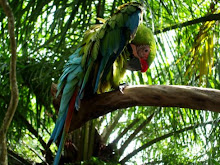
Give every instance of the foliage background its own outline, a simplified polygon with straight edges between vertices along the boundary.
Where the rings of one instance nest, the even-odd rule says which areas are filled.
[[[84,31],[94,24],[99,23],[96,17],[107,18],[112,15],[118,6],[129,1],[125,0],[97,0],[93,1],[85,0],[56,0],[52,1],[30,0],[18,0],[16,1],[9,1],[15,16],[18,61],[17,62],[17,76],[20,96],[17,110],[8,134],[9,157],[12,162],[12,155],[23,158],[29,162],[45,162],[44,153],[45,148],[56,119],[56,114],[52,104],[52,98],[50,92],[51,82],[57,83],[63,66],[69,55],[73,53],[83,36]],[[82,128],[80,133],[85,140],[76,139],[83,145],[81,160],[89,159],[91,155],[86,155],[89,149],[85,142],[89,142],[94,135],[87,133],[96,127],[106,145],[114,144],[114,151],[119,155],[114,159],[118,162],[127,156],[131,150],[140,149],[141,150],[125,162],[135,164],[143,162],[147,164],[161,163],[166,164],[187,164],[191,163],[200,164],[204,163],[215,164],[220,161],[220,155],[219,114],[212,112],[179,108],[141,107],[133,107],[122,111],[116,111],[88,123]],[[156,60],[146,74],[127,72],[124,81],[131,85],[137,84],[178,85],[186,85],[220,89],[220,41],[219,37],[220,33],[219,21],[198,22],[194,20],[213,14],[220,14],[220,3],[216,0],[199,1],[191,0],[164,1],[146,0],[144,4],[146,8],[145,19],[150,28],[154,31],[158,49]],[[9,74],[10,46],[7,28],[7,20],[1,7],[0,10],[0,107],[1,111],[0,119],[1,123],[10,100]],[[126,133],[115,141],[114,140],[124,129]],[[51,148],[51,155],[55,154],[56,147],[54,144]],[[181,23],[193,20],[191,25],[182,25]],[[163,31],[164,28],[177,26]]]

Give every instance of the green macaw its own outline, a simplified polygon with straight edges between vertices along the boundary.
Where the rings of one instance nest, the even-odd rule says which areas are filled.
[[[54,161],[54,165],[58,165],[64,143],[66,137],[69,129],[72,117],[74,114],[74,110],[79,110],[80,106],[80,101],[83,97],[97,93],[102,93],[108,91],[112,88],[117,88],[121,79],[125,73],[126,69],[146,72],[156,55],[156,46],[153,34],[150,29],[145,26],[142,21],[143,9],[140,3],[131,2],[120,6],[114,15],[105,21],[103,19],[103,24],[94,25],[86,32],[82,41],[75,52],[70,56],[68,61],[65,65],[59,81],[57,96],[62,91],[61,101],[57,121],[49,142],[55,142],[60,134],[62,134],[57,154]]]

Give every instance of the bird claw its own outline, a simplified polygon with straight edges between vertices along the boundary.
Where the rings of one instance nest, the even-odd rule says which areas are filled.
[[[119,91],[123,94],[125,93],[123,92],[124,90],[128,85],[127,83],[123,83],[121,84],[120,84],[118,88],[119,88]]]

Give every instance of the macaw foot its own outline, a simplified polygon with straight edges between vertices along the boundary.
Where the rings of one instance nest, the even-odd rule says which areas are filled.
[[[128,85],[127,83],[123,83],[121,84],[120,84],[118,88],[119,88],[119,91],[123,94],[125,93],[123,92],[124,90]]]

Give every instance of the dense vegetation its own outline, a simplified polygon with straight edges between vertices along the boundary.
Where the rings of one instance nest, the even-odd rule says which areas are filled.
[[[17,46],[17,77],[19,92],[19,100],[18,107],[7,135],[9,164],[29,164],[33,162],[44,163],[52,161],[57,148],[54,144],[46,152],[46,144],[53,129],[57,114],[52,104],[51,87],[52,82],[57,83],[64,64],[67,59],[74,51],[81,40],[84,32],[93,24],[100,23],[96,18],[107,18],[112,15],[118,6],[129,1],[125,0],[97,0],[93,1],[87,0],[53,0],[30,0],[8,0],[15,17],[15,31]],[[180,108],[142,107],[132,107],[125,110],[115,111],[92,121],[87,122],[84,126],[70,134],[66,143],[62,161],[69,163],[84,161],[94,162],[102,164],[106,162],[114,164],[120,163],[143,164],[192,164],[217,164],[220,160],[220,129],[219,125],[220,115],[213,112]],[[161,1],[145,0],[144,4],[146,11],[144,18],[148,25],[154,32],[158,48],[156,60],[147,73],[127,72],[124,81],[131,85],[137,84],[180,85],[199,86],[209,88],[220,89],[220,27],[219,23],[220,7],[218,0],[198,1],[193,0]],[[8,35],[8,21],[1,7],[0,10],[0,110],[0,126],[8,106],[10,98],[9,74],[10,58],[10,43]]]

